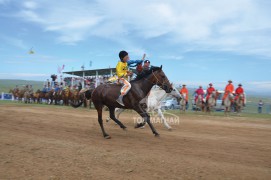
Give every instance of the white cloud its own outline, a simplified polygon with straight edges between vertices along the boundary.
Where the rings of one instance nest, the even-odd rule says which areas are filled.
[[[24,78],[30,79],[41,78],[45,78],[49,77],[49,74],[43,74],[27,73],[0,73],[0,79],[26,79]]]
[[[2,41],[6,43],[22,49],[26,49],[29,48],[24,42],[23,40],[18,38],[12,37],[1,35],[0,34],[0,39],[2,39]]]
[[[27,1],[23,3],[24,7],[30,9],[37,9],[38,7],[37,3],[33,1]]]
[[[271,92],[271,81],[255,81],[253,82],[248,82],[247,85],[249,86],[250,90],[254,90],[254,91],[258,89],[265,91]]]
[[[28,21],[34,22],[41,25],[45,31],[52,31],[59,34],[58,41],[63,43],[72,44],[85,40],[92,36],[98,36],[104,38],[110,39],[122,44],[137,38],[142,38],[147,40],[153,38],[161,38],[161,43],[166,41],[162,37],[169,34],[169,43],[178,45],[184,45],[189,49],[196,47],[199,49],[208,50],[231,51],[246,54],[254,54],[267,56],[271,57],[271,46],[270,31],[271,25],[269,7],[260,1],[246,0],[222,0],[218,1],[208,0],[204,1],[194,0],[172,0],[166,1],[158,0],[142,1],[144,0],[135,1],[129,0],[125,1],[121,0],[107,1],[108,0],[86,1],[69,0],[64,3],[57,1],[28,1],[23,4],[23,9],[19,12],[18,16]],[[126,38],[126,42],[121,40]],[[135,43],[129,42],[133,45]]]

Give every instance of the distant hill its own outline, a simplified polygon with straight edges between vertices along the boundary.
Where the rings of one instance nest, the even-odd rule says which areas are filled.
[[[0,92],[9,92],[9,90],[14,88],[17,84],[18,85],[20,89],[24,87],[24,86],[28,84],[33,86],[33,88],[35,91],[39,89],[42,89],[43,87],[43,83],[45,83],[41,81],[21,80],[16,80],[4,79],[0,79]]]

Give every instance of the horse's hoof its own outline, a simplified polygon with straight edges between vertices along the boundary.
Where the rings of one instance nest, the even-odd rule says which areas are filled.
[[[159,137],[161,136],[157,133],[156,132],[155,137]]]
[[[103,137],[106,139],[111,139],[111,136],[107,135]]]
[[[125,131],[127,131],[127,127],[123,127],[121,128]]]
[[[172,130],[171,126],[169,129],[168,127],[168,131],[172,131]]]

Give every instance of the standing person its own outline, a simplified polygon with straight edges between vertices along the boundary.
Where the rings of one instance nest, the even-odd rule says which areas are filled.
[[[187,87],[186,89],[186,84],[183,84],[181,90],[180,89],[180,94],[184,95],[185,96],[186,106],[188,103],[188,95],[189,93]]]
[[[230,81],[229,79],[228,84],[225,88],[224,97],[223,95],[222,101],[222,105],[224,105],[224,101],[226,97],[227,97],[229,93],[233,93],[234,91],[234,87],[231,80]]]
[[[119,56],[120,60],[117,65],[116,67],[116,71],[118,78],[118,82],[123,85],[120,92],[121,93],[117,100],[116,100],[120,105],[124,106],[123,102],[123,98],[129,91],[131,87],[131,85],[127,79],[127,78],[133,74],[132,72],[128,71],[128,66],[127,61],[130,59],[128,53],[125,51],[120,51]]]
[[[203,91],[201,84],[198,89],[193,93],[196,94],[195,99],[195,105],[197,101],[199,96],[201,95],[203,100],[204,95],[204,89]]]
[[[78,90],[79,91],[81,91],[82,87],[82,83],[80,82],[79,81]]]
[[[215,90],[215,88],[214,88],[212,83],[210,83],[208,88],[207,89],[206,103],[207,105],[208,103],[208,101],[210,96]]]
[[[238,84],[238,88],[236,88],[235,93],[236,95],[234,99],[236,101],[242,93],[243,95],[244,93],[244,89],[242,88],[242,84],[240,84],[242,83]],[[244,104],[245,101],[245,97],[244,96],[243,102],[243,106],[245,106],[245,102]]]
[[[264,105],[263,101],[261,100],[259,100],[258,107],[258,113],[262,113],[262,109]]]

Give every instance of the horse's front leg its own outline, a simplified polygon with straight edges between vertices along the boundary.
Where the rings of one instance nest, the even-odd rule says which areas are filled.
[[[172,128],[167,122],[160,108],[158,108],[158,115],[161,119],[164,125],[168,130],[172,130]]]
[[[110,118],[114,121],[116,122],[114,123],[117,123],[121,128],[125,130],[126,128],[115,116],[115,108],[113,107],[109,107],[110,114]]]
[[[144,120],[144,122],[142,123],[137,124],[135,127],[136,128],[144,126],[146,122],[147,122],[150,127],[152,131],[155,136],[159,136],[158,132],[156,130],[152,124],[150,120],[150,115],[142,108],[135,108],[137,109],[133,109],[139,114],[140,114],[140,115]]]

